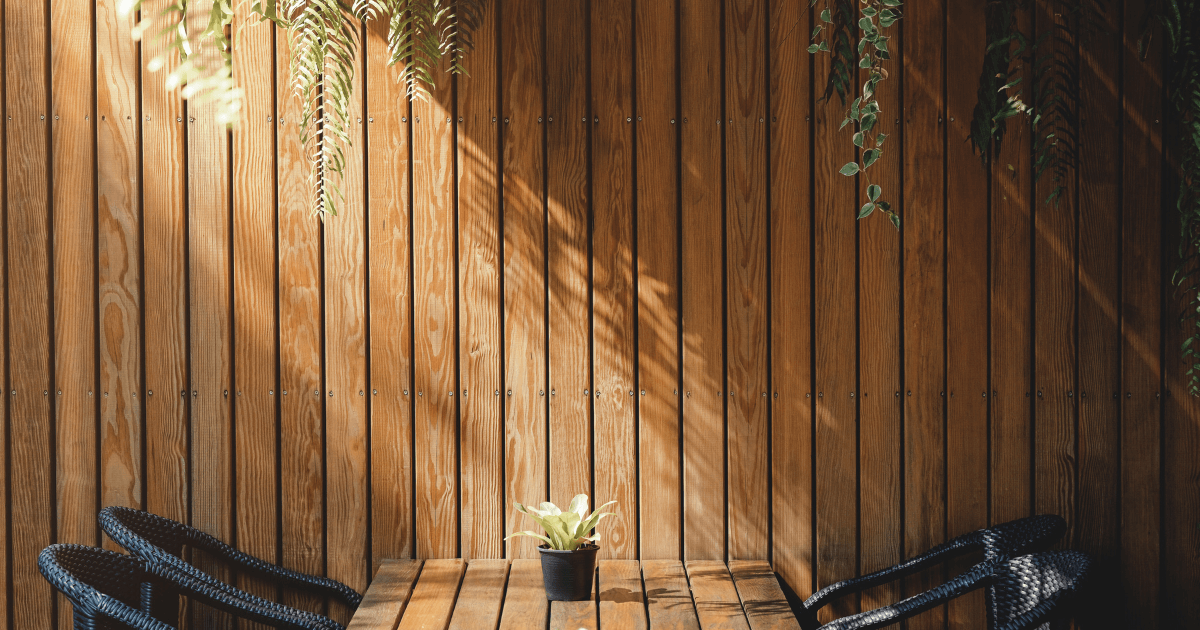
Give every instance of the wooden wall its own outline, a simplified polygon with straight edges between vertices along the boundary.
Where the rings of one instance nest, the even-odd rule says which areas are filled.
[[[982,2],[908,2],[880,99],[887,154],[870,172],[904,216],[899,232],[879,216],[854,220],[866,182],[835,172],[854,155],[838,103],[821,100],[827,65],[805,53],[813,17],[805,0],[495,0],[468,61],[471,77],[440,81],[429,101],[406,102],[376,23],[365,28],[340,214],[321,222],[309,214],[311,194],[287,78],[287,37],[240,15],[235,22],[237,80],[247,90],[243,120],[229,131],[208,105],[181,102],[147,66],[162,45],[133,43],[111,0],[3,1],[3,312],[4,526],[0,528],[0,628],[69,628],[70,614],[35,570],[36,553],[51,542],[104,543],[94,517],[101,505],[132,505],[192,524],[268,560],[365,587],[380,557],[530,557],[533,545],[502,535],[531,525],[512,512],[512,502],[567,501],[577,492],[619,502],[620,517],[601,526],[605,557],[766,558],[800,596],[838,579],[889,565],[960,533],[1038,512],[1060,513],[1072,524],[1065,544],[1098,557],[1103,614],[1091,627],[1170,628],[1200,623],[1200,404],[1186,396],[1169,277],[1176,240],[1164,170],[1160,50],[1142,63],[1133,44],[1143,8],[1133,0],[1109,3],[1108,33],[1054,45],[1078,66],[1084,104],[1082,158],[1058,207],[1041,204],[1052,184],[1032,182],[1031,129],[1014,121],[989,171],[966,143],[983,46]],[[982,597],[973,596],[927,614],[910,627],[982,627]],[[838,604],[843,613],[923,589],[962,563]],[[1044,33],[1056,19],[1046,1],[1024,23]],[[197,610],[200,627],[224,623]]]

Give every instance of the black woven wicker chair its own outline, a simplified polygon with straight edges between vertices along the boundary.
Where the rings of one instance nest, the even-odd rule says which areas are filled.
[[[982,562],[943,585],[888,606],[838,619],[819,627],[823,630],[871,630],[891,625],[945,603],[950,600],[985,586],[992,586],[993,596],[989,601],[989,630],[1031,630],[1035,628],[1049,628],[1052,621],[1066,617],[1069,611],[1065,605],[1078,594],[1089,573],[1090,561],[1086,554],[1073,551],[1055,551],[1028,555],[1002,561],[996,560]]]
[[[174,630],[174,626],[166,624],[141,610],[143,597],[149,597],[149,584],[158,579],[146,572],[141,561],[133,557],[97,548],[61,544],[48,546],[39,555],[38,566],[46,580],[69,599],[73,607],[74,629],[79,630],[130,628],[141,630]]]
[[[142,511],[113,506],[102,510],[99,517],[101,527],[112,540],[146,563],[147,570],[164,577],[170,585],[152,592],[153,610],[157,618],[168,618],[177,607],[178,595],[182,586],[207,592],[243,607],[233,614],[277,614],[289,624],[298,619],[306,625],[296,627],[319,629],[342,629],[341,625],[326,617],[286,606],[250,595],[203,572],[182,559],[184,547],[204,552],[241,574],[256,577],[296,591],[341,602],[353,610],[361,603],[362,595],[353,589],[335,580],[295,572],[261,560],[232,548],[210,535],[172,520]]]
[[[210,588],[207,582],[176,574],[175,568],[160,566],[154,569],[137,557],[79,545],[51,545],[39,557],[39,567],[48,581],[66,595],[73,602],[75,629],[80,630],[126,628],[157,630],[173,630],[176,618],[153,611],[152,600],[171,592],[174,599],[181,595],[241,618],[288,630],[330,630],[341,627],[324,617],[278,605],[234,589],[234,594]]]

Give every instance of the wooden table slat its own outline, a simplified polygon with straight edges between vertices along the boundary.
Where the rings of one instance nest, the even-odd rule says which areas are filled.
[[[500,559],[478,559],[470,561],[450,623],[449,630],[495,630],[499,623],[509,566],[508,560]]]
[[[654,630],[699,630],[700,626],[683,565],[679,560],[647,560],[642,562],[645,595],[647,599],[650,627]]]
[[[466,564],[462,559],[439,559],[437,560],[426,560],[418,581],[399,624],[399,630],[446,630],[455,605]]]
[[[540,561],[536,559],[517,559],[512,562],[500,626],[500,630],[516,630],[541,629],[546,627],[549,609],[548,602],[545,596]]]
[[[639,562],[635,560],[603,560],[599,564],[598,588],[599,592],[600,624],[602,628],[616,628],[634,630],[645,630],[647,626],[644,592]]]
[[[397,560],[385,559],[366,593],[346,630],[393,630],[408,604],[409,598],[422,566],[422,560]]]
[[[731,575],[725,565],[719,561],[688,561],[687,570],[700,625],[703,630],[750,630]]]
[[[752,630],[800,630],[799,625],[769,563],[761,560],[735,561],[730,561],[729,565],[744,611]]]
[[[596,598],[599,579],[594,576],[592,594],[591,599],[583,601],[551,601],[550,630],[599,630],[599,620],[597,612]]]

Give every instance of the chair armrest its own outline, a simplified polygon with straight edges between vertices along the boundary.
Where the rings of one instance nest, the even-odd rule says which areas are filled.
[[[946,583],[893,604],[838,619],[822,626],[820,630],[872,630],[888,626],[938,606],[954,598],[987,585],[1001,561],[993,560],[980,563]]]
[[[980,547],[981,542],[976,534],[968,534],[939,545],[920,555],[897,565],[880,570],[867,575],[842,581],[823,588],[808,598],[803,604],[804,608],[815,615],[817,610],[838,598],[896,580]]]

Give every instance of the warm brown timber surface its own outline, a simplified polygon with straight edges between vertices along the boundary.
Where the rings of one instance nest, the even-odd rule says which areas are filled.
[[[535,523],[514,515],[513,502],[568,501],[577,493],[620,502],[601,527],[603,558],[664,561],[641,566],[647,623],[694,629],[714,620],[722,597],[778,599],[758,585],[761,564],[722,574],[726,561],[765,561],[796,595],[897,562],[961,532],[1043,511],[1062,514],[1072,525],[1066,542],[1098,557],[1098,597],[1121,604],[1108,617],[1136,629],[1200,625],[1199,405],[1186,396],[1174,291],[1174,190],[1162,185],[1172,157],[1159,37],[1139,56],[1140,1],[1107,3],[1098,34],[1045,47],[1080,72],[1082,147],[1058,205],[1046,205],[1051,175],[1034,184],[1034,130],[1015,117],[986,167],[968,141],[985,29],[982,2],[907,2],[879,96],[885,153],[868,173],[904,219],[899,231],[878,214],[855,222],[869,181],[835,172],[855,154],[839,97],[823,98],[829,58],[806,53],[815,14],[794,0],[499,0],[489,3],[463,78],[440,78],[429,101],[407,101],[378,23],[364,27],[339,215],[313,218],[305,149],[296,140],[301,111],[288,83],[288,36],[241,14],[234,20],[236,79],[247,91],[237,126],[223,127],[213,107],[161,89],[166,70],[149,71],[163,41],[134,42],[114,0],[2,1],[3,110],[0,114],[0,335],[5,505],[0,535],[0,629],[69,627],[71,611],[36,572],[35,554],[52,541],[102,544],[94,513],[105,504],[133,505],[181,520],[286,567],[337,577],[363,589],[384,558],[463,558],[471,618],[433,611],[433,621],[461,628],[519,623],[509,595],[542,588],[532,540],[502,538]],[[871,590],[829,609],[870,608],[929,587],[961,563]],[[909,628],[983,628],[980,595],[926,613]],[[624,591],[637,575],[600,570],[594,621],[633,613]],[[1020,27],[1043,34],[1060,18],[1049,0],[1017,15]],[[686,566],[716,560],[703,573],[704,605],[694,606]],[[227,620],[195,605],[188,616],[211,628]],[[528,611],[547,624],[555,611],[530,600]],[[320,611],[328,604],[283,593],[290,603]],[[194,20],[207,18],[207,0],[190,3]],[[474,562],[533,557],[531,565]],[[170,3],[147,0],[144,16]]]

